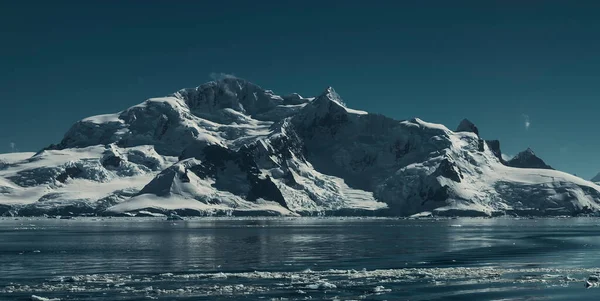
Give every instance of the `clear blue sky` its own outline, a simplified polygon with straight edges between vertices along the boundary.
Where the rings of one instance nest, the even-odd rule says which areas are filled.
[[[598,136],[600,105],[600,1],[209,1],[139,1],[1,1],[0,9],[0,152],[10,152],[12,142],[19,151],[35,151],[60,139],[73,122],[90,115],[116,112],[154,96],[163,96],[181,88],[196,86],[211,79],[209,73],[222,72],[242,77],[281,94],[296,92],[308,96],[317,94],[332,85],[351,107],[385,114],[398,119],[417,117],[453,128],[466,116],[476,124],[484,138],[501,140],[503,152],[513,155],[529,146],[553,167],[588,178],[600,171],[600,140]],[[531,125],[526,129],[526,114]]]

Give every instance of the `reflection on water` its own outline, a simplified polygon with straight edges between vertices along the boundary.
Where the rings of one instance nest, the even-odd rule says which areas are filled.
[[[140,297],[154,297],[168,300],[180,298],[236,298],[241,294],[257,297],[320,298],[322,294],[344,298],[432,300],[489,300],[547,296],[552,290],[552,300],[569,300],[598,297],[600,289],[583,290],[584,280],[600,266],[600,222],[595,219],[466,219],[428,220],[317,218],[253,219],[198,219],[173,222],[160,219],[95,219],[61,220],[20,218],[0,220],[0,261],[3,271],[0,275],[0,298],[25,298],[35,293],[70,300],[133,300]]]

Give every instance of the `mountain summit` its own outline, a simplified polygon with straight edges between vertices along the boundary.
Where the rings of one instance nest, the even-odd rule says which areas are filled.
[[[545,163],[541,158],[537,157],[531,148],[527,148],[526,150],[519,153],[505,163],[509,166],[523,168],[551,169],[554,169]]]
[[[242,79],[226,78],[157,98],[152,98],[118,113],[89,117],[75,123],[60,142],[34,154],[0,155],[0,215],[97,215],[153,215],[175,213],[182,215],[365,215],[389,215],[408,216],[416,214],[486,216],[505,214],[549,215],[581,213],[600,210],[600,186],[563,172],[552,170],[529,149],[507,162],[503,162],[499,141],[482,139],[476,126],[465,118],[454,132],[440,124],[430,123],[417,118],[400,121],[384,116],[349,108],[331,86],[318,96],[306,98],[296,94],[281,96]]]
[[[456,132],[470,132],[475,133],[478,137],[479,135],[479,131],[477,127],[472,122],[467,119],[463,119],[460,123],[456,130]]]

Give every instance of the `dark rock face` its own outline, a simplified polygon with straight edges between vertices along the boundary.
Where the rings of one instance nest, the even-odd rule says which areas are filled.
[[[151,170],[156,170],[154,171],[160,170],[160,165],[161,165],[160,161],[156,158],[154,157],[148,156],[144,153],[142,151],[136,150],[131,150],[127,152],[127,161],[137,164],[142,165],[150,169]]]
[[[0,216],[11,216],[10,211],[12,208],[12,207],[8,205],[0,204]]]
[[[296,131],[295,127],[289,123],[280,124],[282,123],[274,125],[273,129],[279,132],[284,132],[287,134],[276,137],[272,137],[269,141],[273,149],[270,155],[275,155],[279,157],[285,163],[286,160],[291,158],[295,156],[298,159],[303,162],[306,162],[305,155],[307,151],[305,144]]]
[[[325,134],[331,137],[335,136],[343,127],[349,123],[349,118],[342,101],[338,98],[337,94],[332,89],[328,89],[304,108],[301,114],[294,116],[292,121],[296,127],[299,135],[307,138],[311,138],[320,134]]]
[[[40,185],[53,183],[56,178],[61,174],[61,170],[59,168],[41,167],[32,169],[20,171],[15,175],[7,178],[16,184],[22,187],[30,187]]]
[[[470,121],[467,119],[463,119],[458,126],[455,132],[470,132],[475,133],[478,137],[479,135],[479,131],[477,127]]]
[[[435,172],[436,174],[460,183],[462,178],[462,174],[458,168],[451,162],[447,159],[443,159],[440,163],[438,167]]]
[[[203,149],[201,154],[195,158],[202,160],[202,164],[197,166],[189,170],[191,171],[201,178],[206,178],[208,177],[215,178],[219,177],[220,173],[226,168],[228,163],[230,163],[236,166],[242,171],[250,172],[255,174],[258,173],[258,169],[249,155],[246,148],[241,149],[238,151],[231,150],[218,145],[210,145]]]
[[[75,178],[79,176],[83,171],[77,167],[67,167],[64,172],[57,176],[56,179],[58,181],[62,183],[63,183],[69,178]]]
[[[283,195],[268,175],[264,178],[255,160],[257,145],[252,143],[252,145],[244,146],[238,150],[233,150],[217,145],[209,145],[201,149],[199,153],[194,154],[194,158],[201,160],[201,164],[189,167],[184,173],[179,175],[182,182],[189,182],[190,180],[187,173],[190,172],[202,179],[211,178],[215,180],[213,186],[230,192],[243,197],[250,201],[255,202],[260,198],[270,201],[276,202],[285,208],[289,209]],[[295,182],[292,177],[290,180],[292,186]]]
[[[123,124],[116,122],[112,122],[99,125],[90,122],[80,121],[73,125],[69,131],[65,135],[59,144],[52,144],[42,150],[58,150],[68,148],[84,147],[101,144],[106,145],[118,141],[117,137],[113,134],[117,131],[123,128]]]
[[[432,208],[436,207],[435,203],[444,203],[451,195],[450,191],[450,187],[445,185],[443,186],[431,186],[424,190],[419,193],[419,195],[423,201],[421,202],[421,206],[429,206]],[[394,210],[393,206],[390,210]]]
[[[391,147],[391,150],[394,154],[396,159],[399,160],[411,151],[411,146],[410,141],[403,141],[397,140],[396,142],[395,140],[393,147]]]
[[[478,142],[478,151],[481,152],[485,151],[485,141],[483,139],[479,139]]]
[[[504,161],[502,157],[502,153],[500,147],[500,142],[497,140],[485,140],[486,145],[487,145],[492,152],[500,161],[500,162],[504,162]]]
[[[111,155],[103,159],[101,163],[103,167],[108,168],[116,168],[120,166],[122,161],[123,161],[120,157]]]
[[[548,169],[554,169],[548,165],[540,158],[536,156],[532,150],[529,147],[528,149],[518,154],[510,160],[506,162],[507,167],[508,166],[520,168],[527,168]]]
[[[287,209],[287,205],[283,196],[280,191],[277,187],[271,180],[268,174],[264,180],[258,177],[250,177],[251,189],[247,196],[247,199],[254,202],[259,198],[275,201]]]

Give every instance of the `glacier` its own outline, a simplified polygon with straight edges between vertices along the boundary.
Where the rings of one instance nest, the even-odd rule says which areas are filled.
[[[88,117],[74,124],[59,143],[51,145],[36,153],[0,154],[0,215],[21,216],[52,215],[126,215],[173,214],[186,216],[223,215],[281,215],[292,216],[315,215],[470,216],[527,215],[538,216],[592,214],[600,210],[600,185],[554,169],[528,149],[507,161],[503,160],[499,141],[482,139],[480,129],[465,118],[454,131],[444,126],[416,118],[400,120],[349,108],[331,86],[314,98],[294,94],[282,96],[240,78],[225,78],[188,89],[183,89],[165,97],[152,98],[118,113]]]

